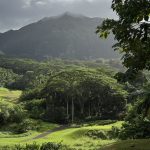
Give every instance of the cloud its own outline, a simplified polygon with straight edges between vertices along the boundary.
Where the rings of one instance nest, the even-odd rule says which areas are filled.
[[[54,16],[59,15],[67,11],[74,13],[80,14],[92,17],[97,16],[104,18],[105,17],[115,17],[115,15],[110,8],[112,0],[0,0],[0,32],[2,32],[11,29],[17,29],[23,26],[38,20],[44,17]]]

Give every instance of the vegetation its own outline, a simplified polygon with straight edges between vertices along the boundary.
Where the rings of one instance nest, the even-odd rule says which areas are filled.
[[[126,98],[128,94],[123,85],[119,84],[112,76],[116,73],[110,68],[108,60],[86,61],[74,61],[52,60],[44,62],[29,61],[27,60],[1,57],[3,60],[1,66],[8,71],[11,67],[12,72],[18,76],[18,78],[8,85],[7,81],[5,86],[14,89],[21,89],[24,91],[14,90],[9,90],[5,88],[0,88],[1,104],[1,120],[0,135],[1,139],[0,142],[1,147],[9,144],[8,149],[13,147],[18,143],[22,147],[26,148],[25,142],[32,146],[33,141],[40,143],[39,147],[44,143],[52,142],[57,143],[61,142],[68,147],[75,148],[87,149],[87,147],[100,147],[105,144],[114,142],[115,141],[109,138],[108,130],[111,130],[112,125],[110,124],[116,121],[95,121],[101,119],[116,119],[121,118],[125,114],[126,106]],[[39,135],[40,133],[59,127],[59,125],[41,121],[40,119],[51,122],[60,123],[69,123],[74,122],[80,124],[75,128],[65,129],[36,140],[29,140]],[[107,138],[102,140],[101,144],[99,144],[99,132],[106,134]],[[85,146],[89,140],[91,145]],[[78,144],[82,139],[84,143]],[[111,106],[108,109],[105,105]],[[97,135],[91,135],[91,132],[95,134]],[[40,80],[37,76],[41,76]],[[30,87],[28,83],[32,83]],[[98,101],[99,105],[95,105]],[[102,112],[102,107],[105,108]],[[81,134],[81,139],[78,138]],[[76,143],[73,142],[76,138]],[[52,105],[54,109],[51,109]],[[71,145],[67,142],[71,142]],[[92,104],[94,108],[93,110]]]
[[[101,124],[105,124],[105,121],[100,121],[96,123],[98,124],[92,125],[88,123],[87,124],[83,124],[80,126],[72,126],[71,128],[62,130],[63,131],[58,131],[41,138],[37,139],[34,140],[33,138],[37,136],[41,132],[35,132],[31,131],[25,134],[16,135],[12,135],[8,134],[6,137],[6,133],[0,136],[0,147],[4,147],[5,145],[9,145],[12,147],[16,145],[20,144],[20,146],[26,146],[26,144],[31,145],[29,144],[38,143],[36,144],[40,146],[44,143],[52,142],[53,143],[61,143],[62,145],[66,145],[68,148],[73,149],[81,149],[85,150],[92,149],[97,149],[107,144],[115,142],[115,140],[111,139],[101,139],[97,137],[93,138],[92,138],[88,136],[88,132],[93,130],[99,132],[99,130],[100,130],[105,133],[106,131],[106,133],[111,130],[112,126],[121,127],[122,122],[118,122],[107,125],[99,125]],[[7,138],[7,142],[6,140]]]
[[[135,100],[132,104],[133,104],[129,110],[121,131],[118,133],[118,137],[122,139],[140,139],[145,138],[145,139],[150,137],[149,125],[150,121],[149,112],[150,108],[149,93],[149,80],[142,83],[145,83],[138,86],[133,83],[137,83],[137,75],[139,78],[139,73],[144,70],[150,71],[149,64],[150,42],[150,26],[149,22],[150,8],[150,1],[148,0],[143,1],[131,0],[112,0],[112,8],[117,14],[119,18],[118,20],[108,19],[104,21],[102,25],[97,28],[97,33],[102,37],[107,38],[108,34],[113,33],[117,42],[113,47],[117,50],[123,54],[122,61],[123,59],[123,65],[128,68],[125,73],[120,72],[116,74],[116,78],[117,78],[119,82],[123,82],[127,84],[131,84],[136,90],[134,90],[136,95]],[[129,145],[124,146],[124,145],[117,144],[109,147],[112,149],[123,149],[123,147],[129,147]],[[142,147],[142,149],[146,148],[147,150],[146,145]],[[136,147],[134,144],[130,147]],[[139,145],[138,143],[135,144]],[[129,149],[131,148],[126,148]]]
[[[148,150],[150,146],[148,140],[150,137],[150,100],[149,85],[150,77],[149,73],[150,33],[149,17],[150,11],[150,4],[149,0],[142,1],[134,0],[112,0],[112,9],[118,14],[119,20],[112,20],[108,19],[104,21],[102,25],[97,28],[97,32],[102,37],[107,38],[108,34],[113,33],[117,42],[113,47],[123,53],[122,62],[127,69],[122,68],[117,60],[108,60],[100,59],[89,61],[50,59],[39,62],[27,59],[9,58],[10,57],[0,56],[0,138],[0,148],[5,149],[44,150],[49,149],[56,150],[79,149],[83,150],[110,149],[122,150],[129,149],[136,149]],[[71,17],[65,15],[64,17]]]

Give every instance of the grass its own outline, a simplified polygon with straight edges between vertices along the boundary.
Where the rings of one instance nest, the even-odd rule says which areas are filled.
[[[108,140],[92,139],[85,135],[85,133],[92,129],[95,130],[110,130],[112,126],[120,126],[122,122],[118,122],[113,124],[107,125],[103,125],[85,126],[76,128],[72,128],[61,130],[63,131],[58,131],[40,139],[34,140],[33,141],[33,137],[35,137],[41,133],[45,130],[45,132],[48,128],[49,130],[54,128],[57,127],[58,127],[58,125],[47,123],[41,122],[40,125],[41,123],[40,131],[29,131],[29,132],[25,134],[21,134],[17,135],[7,132],[1,132],[0,135],[0,148],[1,146],[10,145],[21,144],[23,145],[27,143],[31,143],[35,142],[39,144],[41,144],[47,142],[53,142],[58,143],[62,142],[62,144],[67,145],[72,148],[78,149],[89,150],[96,150],[97,147],[100,147],[115,142],[115,140]]]
[[[56,132],[49,135],[41,139],[35,140],[35,142],[40,143],[52,141],[51,142],[59,143],[62,142],[62,144],[68,145],[69,147],[77,149],[88,150],[96,150],[96,149],[105,145],[110,144],[116,141],[114,140],[102,140],[97,138],[95,139],[89,137],[84,134],[91,130],[104,130],[106,131],[111,130],[112,126],[116,126],[120,127],[122,123],[123,122],[119,122],[115,123],[107,125],[95,125],[75,128],[71,128]]]
[[[0,97],[1,99],[5,99],[9,101],[14,101],[15,102],[20,96],[22,92],[18,90],[14,91],[13,90],[9,90],[5,88],[0,87]]]
[[[140,139],[138,140],[127,140],[118,142],[100,149],[101,150],[150,150],[150,139]]]
[[[45,122],[38,120],[32,120],[33,123],[38,127],[36,131],[32,130],[33,131],[28,131],[27,133],[19,134],[15,134],[9,131],[5,132],[7,131],[4,132],[2,130],[0,133],[0,147],[4,146],[8,145],[6,146],[10,145],[23,144],[30,143],[30,140],[32,144],[33,140],[32,142],[31,139],[44,132],[48,130],[54,129],[55,128],[59,126],[60,125]]]

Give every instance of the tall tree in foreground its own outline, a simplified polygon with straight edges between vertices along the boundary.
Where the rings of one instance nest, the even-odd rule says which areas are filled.
[[[120,80],[125,82],[129,80],[134,80],[138,72],[144,70],[150,70],[150,0],[112,0],[112,8],[117,14],[119,18],[118,20],[108,19],[103,22],[102,26],[97,26],[97,33],[102,37],[107,38],[107,37],[111,31],[113,33],[117,42],[113,47],[116,50],[123,54],[122,61],[123,59],[123,65],[129,69],[124,73],[119,73],[115,76]],[[139,99],[136,105],[132,109],[126,119],[126,122],[122,131],[122,138],[150,138],[150,93],[145,92],[143,98]]]
[[[103,37],[107,38],[108,34],[111,32],[113,33],[117,42],[113,47],[116,50],[123,54],[123,65],[129,69],[125,73],[129,76],[130,74],[130,78],[134,77],[133,74],[138,72],[140,70],[146,69],[150,70],[150,23],[149,19],[150,13],[150,0],[113,0],[112,3],[112,8],[117,14],[119,18],[118,20],[108,19],[103,22],[102,26],[98,26],[97,31],[97,33],[101,36],[99,37]]]

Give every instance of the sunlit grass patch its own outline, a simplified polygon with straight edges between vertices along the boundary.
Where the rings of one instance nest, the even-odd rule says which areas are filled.
[[[13,101],[14,99],[14,101],[19,98],[22,92],[22,91],[17,90],[15,91],[4,88],[1,87],[0,90],[0,98],[1,98],[5,99],[9,101]]]
[[[106,131],[111,130],[112,126],[120,127],[122,123],[122,121],[107,125],[97,125],[73,128],[66,129],[61,131],[58,131],[47,136],[41,139],[36,140],[36,142],[41,143],[46,142],[44,141],[49,142],[49,141],[57,143],[62,142],[62,144],[68,145],[69,147],[78,149],[89,150],[89,149],[96,150],[94,149],[99,148],[105,145],[110,144],[116,141],[117,140],[104,140],[97,138],[94,139],[87,136],[86,137],[86,133],[90,130],[102,130]]]

